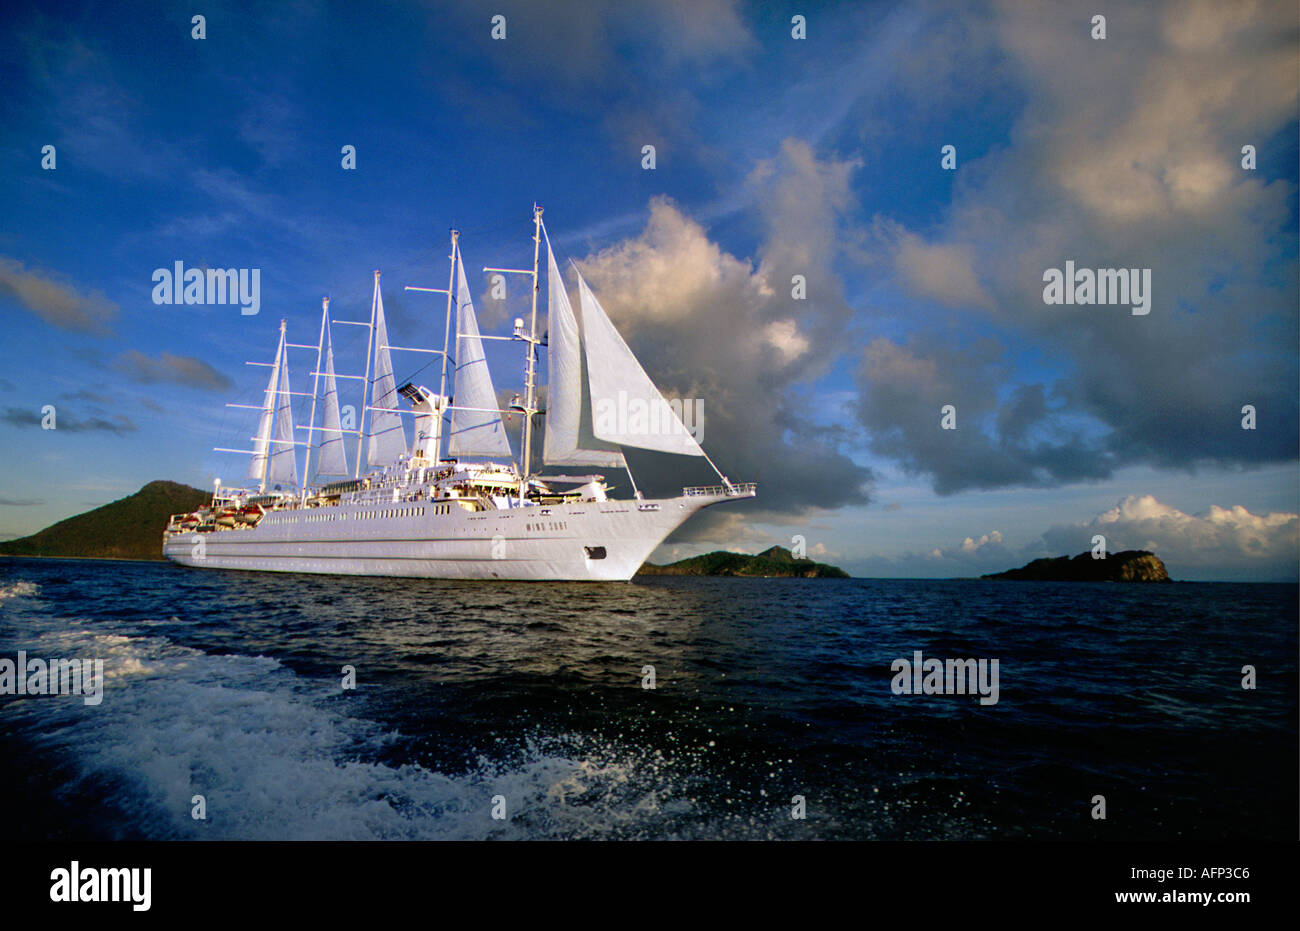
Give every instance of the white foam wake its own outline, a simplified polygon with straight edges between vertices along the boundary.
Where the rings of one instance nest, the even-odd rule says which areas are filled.
[[[14,698],[0,706],[0,724],[66,761],[74,777],[50,790],[76,808],[85,804],[87,821],[120,836],[186,839],[454,839],[601,836],[640,817],[658,814],[655,790],[628,798],[627,779],[636,762],[573,760],[566,753],[530,745],[522,762],[506,765],[484,760],[470,773],[449,776],[414,764],[393,766],[366,760],[398,736],[350,713],[357,700],[340,692],[337,678],[326,682],[302,678],[273,659],[260,656],[210,655],[155,636],[130,636],[110,631],[113,621],[70,621],[35,615],[23,619],[32,635],[16,647],[31,656],[103,658],[106,683],[102,705],[86,706],[78,699],[53,696]],[[495,821],[490,814],[497,794],[505,797],[509,818]],[[191,818],[192,798],[200,794],[206,801],[206,820]],[[102,796],[112,796],[106,812]]]

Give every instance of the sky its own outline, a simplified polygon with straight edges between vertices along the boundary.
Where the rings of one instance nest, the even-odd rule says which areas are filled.
[[[656,551],[656,562],[718,548],[752,552],[779,543],[869,577],[964,577],[1090,549],[1099,532],[1110,550],[1152,549],[1179,580],[1295,581],[1300,573],[1300,356],[1297,210],[1300,17],[1293,3],[742,3],[729,0],[463,2],[417,4],[203,4],[203,39],[189,10],[173,4],[6,4],[0,22],[0,315],[0,538],[21,536],[165,478],[201,487],[242,482],[247,462],[212,447],[247,448],[256,415],[226,403],[259,404],[275,343],[282,318],[294,343],[315,344],[324,295],[336,319],[366,320],[378,268],[393,344],[440,348],[445,303],[402,286],[446,287],[450,228],[456,227],[485,333],[506,334],[529,297],[516,278],[498,301],[481,267],[531,265],[532,203],[540,203],[559,260],[574,260],[662,392],[703,404],[702,445],[731,479],[759,481],[759,498],[703,511]],[[188,267],[259,269],[260,306],[155,304],[154,271]],[[1149,273],[1147,314],[1126,303],[1048,303],[1044,273],[1067,264]],[[711,477],[700,460],[632,450],[628,459],[644,492],[668,494]],[[522,387],[522,354],[514,343],[488,343],[488,361],[504,397]],[[364,328],[334,327],[337,370],[361,374]],[[436,385],[436,356],[396,352],[396,377]],[[311,351],[290,356],[295,390],[310,390]]]

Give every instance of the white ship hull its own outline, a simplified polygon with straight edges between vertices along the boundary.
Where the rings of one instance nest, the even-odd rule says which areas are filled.
[[[353,575],[462,579],[542,581],[627,581],[670,533],[701,508],[738,497],[722,494],[684,496],[670,499],[592,501],[472,512],[445,502],[397,502],[390,505],[351,504],[270,512],[256,527],[168,535],[163,544],[164,557],[183,565],[204,568]]]

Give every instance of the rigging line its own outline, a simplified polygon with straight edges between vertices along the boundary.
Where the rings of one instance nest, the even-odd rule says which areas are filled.
[[[408,376],[403,379],[403,383],[412,383],[415,376],[434,363],[437,359],[431,359],[429,362],[415,370]]]

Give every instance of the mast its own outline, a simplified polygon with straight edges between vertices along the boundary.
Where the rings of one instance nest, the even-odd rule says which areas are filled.
[[[455,284],[456,265],[458,258],[458,242],[459,230],[450,230],[452,248],[447,292],[447,309],[445,325],[444,346],[441,370],[440,388],[439,395],[446,396],[447,391],[447,371],[453,303],[453,291]],[[437,459],[441,459],[440,451]]]
[[[543,208],[535,203],[533,208],[535,228],[534,239],[534,256],[532,272],[532,293],[530,326],[527,338],[525,406],[523,428],[523,465],[520,490],[520,500],[524,499],[531,470],[532,421],[535,413],[535,383],[537,306],[539,287],[539,253],[541,237],[541,228]]]
[[[329,298],[325,297],[322,301],[322,316],[316,364],[313,370],[313,388],[307,447],[302,482],[302,490],[305,494],[310,474],[310,460],[315,430],[315,417],[320,378],[325,336],[328,314]]]
[[[377,268],[374,272],[375,284],[375,290],[372,296],[372,307],[369,326],[368,343],[365,374],[363,378],[363,390],[362,405],[358,427],[358,451],[354,479],[359,477],[360,468],[362,455],[365,443],[364,425],[369,402],[370,375],[373,347],[377,297],[379,289],[380,272]]]
[[[447,425],[445,421],[450,405],[446,403],[447,373],[452,323],[453,293],[457,268],[459,230],[450,229],[452,249],[450,257],[448,286],[445,290],[418,286],[405,286],[404,290],[429,293],[445,293],[447,298],[443,350],[412,349],[412,351],[435,353],[442,356],[439,399],[430,405],[433,410],[430,420],[433,430],[433,451],[432,460],[435,466],[442,462],[442,445]],[[425,457],[429,458],[429,446],[424,446]],[[417,416],[417,425],[421,422]]]
[[[531,270],[505,268],[485,267],[483,272],[493,272],[530,275],[532,279],[531,326],[525,333],[522,318],[516,318],[512,339],[522,340],[527,343],[525,378],[525,396],[522,407],[516,403],[511,403],[511,410],[521,410],[524,418],[522,432],[523,451],[522,468],[518,494],[520,502],[524,500],[531,467],[532,416],[536,413],[535,380],[536,347],[538,342],[536,335],[536,322],[539,285],[539,252],[540,248],[543,208],[534,202],[534,260]]]
[[[447,395],[447,375],[450,346],[450,332],[452,323],[453,293],[457,264],[459,260],[458,247],[459,231],[453,228],[450,232],[452,245],[447,294],[447,307],[445,325],[444,344],[442,359],[439,395],[445,399]],[[442,453],[443,437],[446,433],[444,420],[448,415],[450,405],[443,400],[444,410],[437,413],[439,430],[433,460],[435,467],[442,463]],[[459,320],[457,324],[459,338]]]

